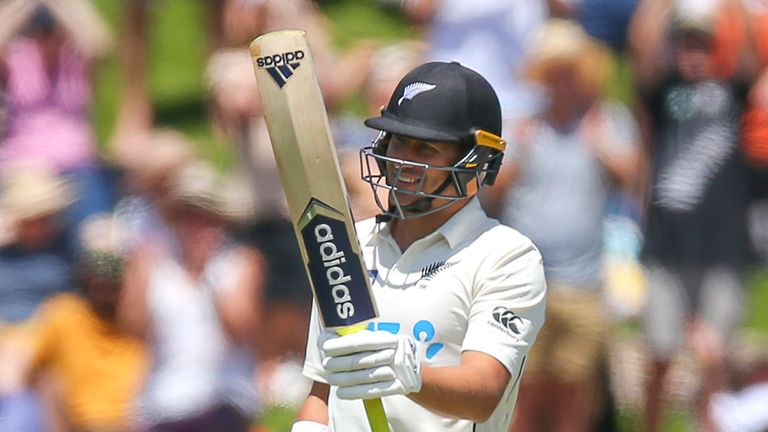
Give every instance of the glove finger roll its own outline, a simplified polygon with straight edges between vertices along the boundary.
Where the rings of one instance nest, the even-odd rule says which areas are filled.
[[[383,331],[373,331],[365,330],[352,334],[334,338],[330,338],[322,343],[321,347],[327,356],[335,357],[355,353],[366,351],[376,351],[389,348],[396,348],[398,343],[398,339],[396,335]]]
[[[373,399],[391,395],[402,394],[402,386],[395,380],[372,383],[355,385],[340,387],[337,390],[337,396],[341,399],[351,400],[356,399]]]
[[[386,349],[379,351],[370,351],[337,357],[326,357],[323,362],[324,369],[328,372],[344,372],[371,368],[387,364],[391,364],[395,354],[395,349]]]
[[[394,371],[388,366],[372,368],[347,372],[329,373],[325,377],[329,384],[341,387],[350,386],[354,386],[362,384],[367,384],[393,380],[396,377]]]

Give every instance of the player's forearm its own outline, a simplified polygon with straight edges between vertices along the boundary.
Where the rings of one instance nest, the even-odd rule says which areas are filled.
[[[297,415],[296,420],[297,421],[305,420],[323,424],[328,424],[329,420],[328,413],[328,407],[327,402],[329,391],[329,385],[316,382],[313,385],[307,398],[302,405]]]
[[[417,393],[407,395],[413,400],[426,408],[449,417],[468,419],[481,424],[489,418],[500,401],[509,379],[508,372],[506,380],[499,379],[498,374],[487,370],[480,366],[462,366],[451,367],[432,367],[422,366],[422,389]]]

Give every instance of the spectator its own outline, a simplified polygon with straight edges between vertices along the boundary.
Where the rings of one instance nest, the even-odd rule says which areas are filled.
[[[143,377],[145,360],[143,345],[137,340],[122,333],[115,325],[115,315],[122,282],[123,259],[118,248],[120,231],[110,218],[93,218],[88,221],[83,232],[89,234],[85,252],[77,264],[81,292],[60,294],[45,302],[32,321],[32,357],[29,368],[29,377],[33,380],[42,373],[48,373],[55,386],[51,403],[46,412],[46,417],[49,421],[61,415],[65,430],[86,431],[131,430],[134,425],[133,403]]]
[[[60,246],[61,212],[69,206],[73,199],[69,185],[46,170],[28,167],[4,173],[0,211],[8,220],[12,238],[9,243],[0,247],[0,429],[9,430],[36,431],[41,429],[40,402],[37,394],[28,390],[20,378],[20,373],[28,363],[30,353],[28,320],[48,297],[70,290],[72,281],[71,266]]]
[[[545,22],[549,11],[547,1],[537,0],[523,2],[502,0],[415,0],[401,2],[404,13],[418,23],[427,25],[428,61],[456,61],[477,71],[489,80],[499,96],[502,107],[502,114],[505,119],[514,119],[535,113],[541,106],[541,96],[522,74],[522,60],[533,33]]]
[[[139,401],[140,416],[149,431],[247,431],[258,405],[254,390],[251,385],[254,363],[254,342],[260,333],[257,327],[261,313],[260,299],[263,280],[263,267],[261,255],[231,241],[226,234],[227,223],[231,220],[217,175],[208,164],[198,163],[186,167],[175,176],[163,206],[163,213],[179,245],[178,255],[148,244],[136,252],[126,271],[126,279],[119,315],[124,326],[150,343],[152,366]]]
[[[109,210],[112,204],[108,184],[99,164],[90,123],[91,71],[94,60],[105,53],[109,37],[105,26],[88,2],[81,0],[37,0],[21,2],[11,0],[0,6],[0,17],[6,16],[10,21],[0,34],[0,85],[3,89],[7,106],[7,119],[4,132],[0,140],[0,169],[7,169],[13,165],[31,163],[42,165],[69,177],[78,199],[71,208],[68,217],[68,234],[73,252],[77,245],[77,225],[90,215]]]
[[[666,379],[673,356],[687,343],[704,369],[696,405],[697,430],[714,430],[708,407],[711,395],[725,386],[730,341],[744,311],[743,272],[747,257],[746,219],[747,179],[740,142],[739,127],[753,73],[746,65],[751,53],[746,45],[735,43],[744,36],[733,32],[734,26],[730,18],[739,8],[738,2],[712,0],[704,2],[676,1],[671,9],[668,1],[649,0],[640,4],[631,27],[631,45],[633,49],[635,76],[646,111],[649,141],[647,151],[650,164],[646,210],[644,263],[647,269],[649,291],[644,319],[647,341],[652,361],[645,416],[646,430],[658,430]]]
[[[70,185],[45,170],[31,167],[5,173],[0,209],[12,222],[13,240],[0,249],[0,322],[19,323],[29,318],[44,300],[54,294],[69,290],[71,286],[71,273],[70,264],[60,246],[61,214],[74,201]]]
[[[150,242],[156,247],[162,247],[172,253],[177,253],[178,247],[170,229],[160,213],[160,204],[169,191],[173,177],[185,166],[191,163],[195,156],[193,145],[181,132],[170,129],[157,129],[132,137],[136,147],[142,147],[143,151],[123,158],[123,183],[122,197],[115,208],[115,215],[128,233],[123,240],[127,243],[123,246],[129,254]]]
[[[603,291],[602,243],[603,221],[609,198],[617,187],[630,187],[634,184],[639,160],[639,136],[632,115],[623,105],[600,98],[602,87],[608,78],[611,66],[608,48],[591,39],[576,23],[555,19],[546,24],[534,38],[527,60],[528,75],[545,89],[547,104],[541,114],[522,121],[515,132],[509,134],[511,150],[496,185],[489,189],[486,204],[500,212],[501,220],[532,239],[542,253],[548,290],[547,318],[539,338],[528,359],[520,393],[520,406],[515,415],[511,431],[544,431],[549,430],[594,431],[597,410],[600,406],[599,371],[607,340],[607,322],[602,301]]]

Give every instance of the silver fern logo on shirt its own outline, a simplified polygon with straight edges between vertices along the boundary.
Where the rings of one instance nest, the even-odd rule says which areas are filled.
[[[456,262],[439,261],[428,265],[422,268],[421,273],[421,277],[418,282],[418,288],[426,288],[428,282],[429,282],[436,276],[443,271],[448,269],[458,263]]]
[[[397,104],[401,105],[403,101],[408,100],[412,100],[416,96],[422,93],[434,90],[437,86],[433,84],[429,84],[424,82],[415,82],[406,86],[403,92],[403,96],[398,100]]]

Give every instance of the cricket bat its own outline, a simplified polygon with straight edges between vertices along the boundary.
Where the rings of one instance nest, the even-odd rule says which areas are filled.
[[[326,110],[305,32],[298,30],[282,30],[264,34],[251,42],[250,49],[267,126],[287,201],[291,220],[296,234],[321,320],[325,328],[345,334],[364,329],[367,321],[376,318],[378,314],[349,206],[348,196],[331,136]],[[381,399],[364,400],[369,423],[373,432],[389,431]]]

